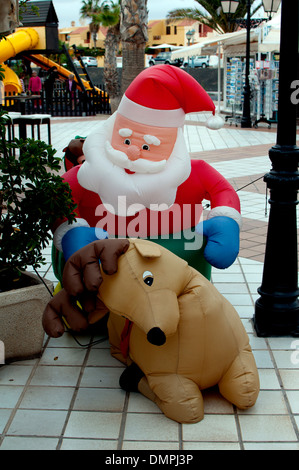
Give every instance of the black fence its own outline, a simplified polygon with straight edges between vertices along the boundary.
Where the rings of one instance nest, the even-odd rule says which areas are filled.
[[[8,111],[18,111],[25,115],[40,113],[43,114],[51,114],[51,116],[67,116],[71,117],[80,116],[92,116],[98,114],[110,114],[110,108],[109,97],[101,85],[99,93],[97,90],[90,90],[82,92],[77,90],[71,93],[62,88],[55,88],[49,97],[43,89],[40,96],[26,94],[22,95],[17,95],[14,93],[5,93],[5,103],[3,107]]]

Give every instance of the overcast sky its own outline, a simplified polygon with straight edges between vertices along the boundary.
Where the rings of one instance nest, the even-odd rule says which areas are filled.
[[[70,26],[71,21],[75,21],[78,26],[81,24],[79,22],[80,16],[79,12],[82,5],[82,0],[52,0],[58,17],[59,23],[59,28],[67,27]],[[165,18],[168,12],[173,9],[180,8],[185,8],[198,6],[197,2],[193,0],[148,0],[147,4],[149,13],[149,20],[154,19],[160,19]]]

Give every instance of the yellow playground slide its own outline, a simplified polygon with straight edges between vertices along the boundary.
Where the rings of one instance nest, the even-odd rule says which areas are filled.
[[[57,67],[57,70],[60,77],[65,79],[70,75],[70,71],[44,56],[40,54],[32,54],[32,53],[39,43],[39,36],[37,31],[33,28],[22,28],[4,38],[0,42],[0,62],[5,71],[5,76],[4,83],[5,91],[19,94],[22,90],[20,81],[15,72],[2,63],[22,52],[27,51],[30,55],[29,60],[45,70],[47,70],[54,66]],[[91,90],[91,87],[88,81],[82,79],[82,82],[86,90]],[[95,88],[101,94],[102,90]],[[76,76],[75,79],[77,81]]]

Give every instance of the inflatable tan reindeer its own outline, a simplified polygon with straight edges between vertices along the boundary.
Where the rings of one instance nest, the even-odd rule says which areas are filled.
[[[153,242],[137,239],[122,240],[110,239],[95,242],[76,252],[68,261],[64,273],[65,288],[78,293],[82,287],[82,277],[89,286],[89,290],[95,290],[99,284],[98,296],[109,311],[108,329],[112,355],[128,365],[120,379],[120,384],[125,390],[139,391],[155,402],[167,417],[182,423],[194,423],[203,419],[204,409],[201,390],[218,385],[220,393],[229,401],[243,410],[254,405],[259,392],[259,381],[257,369],[246,332],[238,315],[232,306],[209,281],[180,258]],[[44,327],[49,334],[62,333],[60,318],[49,305],[44,313]],[[82,317],[82,322],[95,322],[101,314],[94,311],[87,319]],[[76,323],[78,328],[78,319],[73,323],[72,312],[67,319],[69,324]],[[101,259],[100,271],[97,259]],[[63,315],[63,308],[58,311]]]

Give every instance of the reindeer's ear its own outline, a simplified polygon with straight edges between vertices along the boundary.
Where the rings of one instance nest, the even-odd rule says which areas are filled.
[[[107,274],[111,275],[117,272],[118,266],[118,258],[127,251],[130,243],[128,239],[106,239],[99,242],[95,242],[96,253],[101,262],[103,271]]]
[[[154,243],[147,240],[138,239],[132,240],[130,241],[133,241],[134,245],[141,256],[148,258],[157,258],[161,256],[161,251],[159,245]]]

